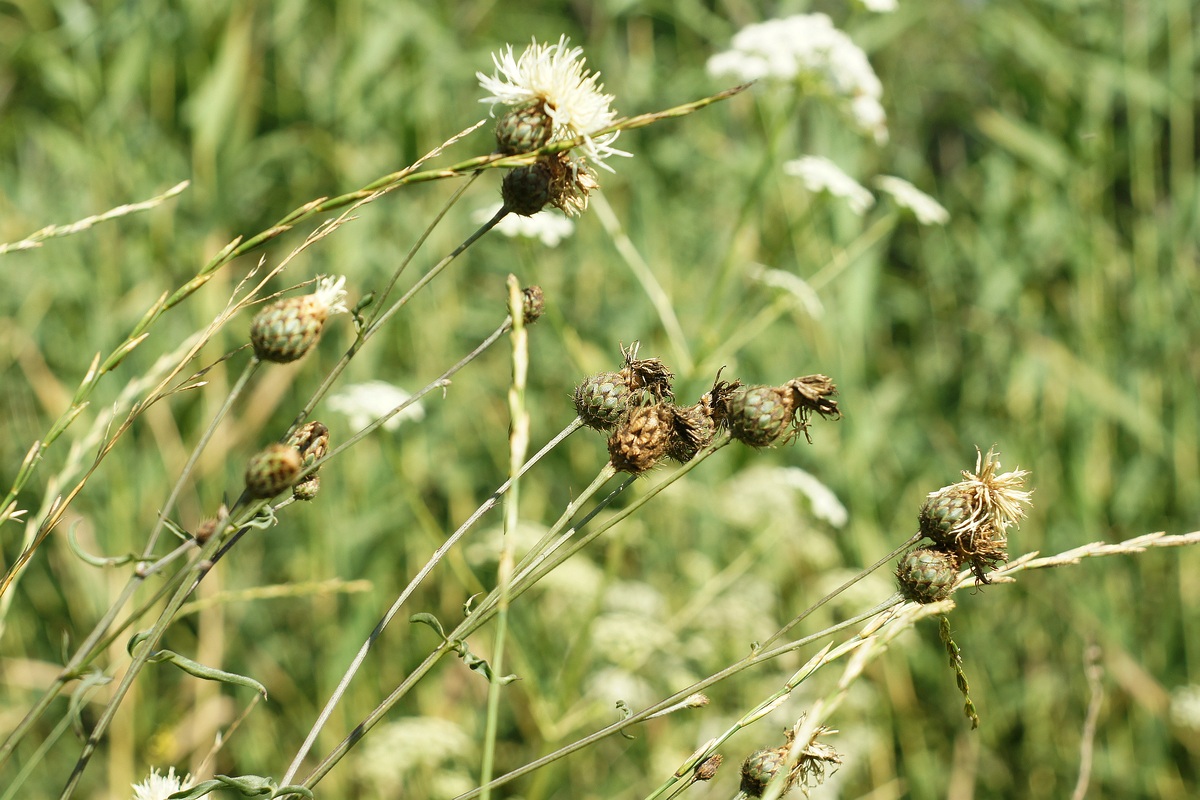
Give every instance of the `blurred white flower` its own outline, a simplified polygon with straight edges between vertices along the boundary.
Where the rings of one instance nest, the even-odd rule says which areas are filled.
[[[407,774],[419,769],[432,769],[444,763],[471,754],[474,747],[472,739],[463,728],[452,721],[435,717],[421,716],[404,718],[378,726],[367,739],[362,749],[359,764],[360,773],[380,785],[392,785],[403,780]]]
[[[834,528],[842,528],[848,521],[848,511],[833,491],[808,472],[798,467],[780,468],[779,476],[784,484],[798,490],[808,498],[814,516],[829,522]]]
[[[141,783],[132,785],[133,793],[133,800],[166,800],[170,795],[189,787],[193,776],[189,774],[181,778],[175,774],[174,767],[169,767],[167,775],[160,774],[157,768],[152,768],[148,777]]]
[[[786,162],[782,167],[785,174],[800,177],[810,192],[827,192],[837,197],[844,198],[853,212],[861,216],[874,202],[874,196],[864,187],[844,172],[831,161],[820,156],[805,156],[799,159]]]
[[[639,614],[627,612],[603,613],[594,621],[591,632],[591,645],[593,652],[604,657],[609,662],[630,669],[637,669],[656,653],[664,649],[673,650],[677,640],[672,632],[659,622]]]
[[[544,210],[529,216],[508,213],[495,227],[496,231],[508,237],[521,237],[536,238],[549,247],[554,247],[574,232],[574,223],[569,219],[557,213],[548,210]],[[478,209],[472,216],[472,221],[480,225],[488,221],[503,207],[502,203],[488,208]]]
[[[708,72],[715,77],[727,76],[743,81],[773,78],[778,80],[815,79],[822,89],[842,102],[860,130],[871,135],[879,145],[887,141],[886,117],[881,104],[882,86],[865,53],[843,32],[837,29],[826,14],[817,13],[799,15],[748,25],[733,36],[731,49],[712,56],[707,63]]]
[[[1196,730],[1200,730],[1200,685],[1191,684],[1185,686],[1177,687],[1171,694],[1169,706],[1170,717],[1173,723],[1180,727]]]
[[[950,220],[949,213],[942,205],[907,181],[893,176],[881,176],[875,179],[876,187],[890,196],[897,205],[913,212],[919,223],[926,225],[943,225]]]
[[[823,306],[818,295],[807,282],[793,273],[777,269],[769,268],[755,263],[748,271],[749,277],[767,286],[783,290],[796,298],[812,319],[822,319],[824,311]]]
[[[898,6],[897,0],[861,0],[862,5],[866,10],[877,13],[890,13],[896,11]]]
[[[518,107],[539,101],[554,125],[551,142],[585,136],[584,151],[596,163],[607,168],[602,160],[613,155],[630,155],[611,146],[620,132],[614,132],[598,136],[592,135],[615,122],[618,114],[610,107],[614,96],[603,93],[603,85],[598,83],[599,73],[586,72],[582,48],[568,48],[569,40],[564,34],[556,44],[539,44],[535,38],[519,57],[515,56],[512,45],[492,56],[496,70],[491,77],[479,71],[477,77],[482,88],[490,94],[480,102]]]
[[[377,380],[347,386],[329,397],[327,405],[330,410],[347,416],[352,427],[357,430],[365,427],[409,400],[412,396],[402,389],[386,382]],[[390,418],[382,425],[385,430],[396,430],[404,420],[418,421],[424,417],[424,408],[417,401]]]

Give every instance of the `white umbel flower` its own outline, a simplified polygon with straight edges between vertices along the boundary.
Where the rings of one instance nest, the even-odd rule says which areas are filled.
[[[872,136],[879,145],[887,141],[886,117],[881,104],[882,85],[864,52],[823,13],[797,15],[749,25],[734,35],[731,49],[710,57],[707,66],[708,72],[715,77],[730,77],[743,81],[766,79],[789,81],[803,79],[815,82],[817,89],[834,97],[850,116],[858,129]]]
[[[181,778],[175,774],[174,767],[169,767],[167,775],[160,774],[157,768],[152,768],[150,774],[143,782],[132,785],[133,795],[133,800],[166,800],[170,795],[189,787],[192,778],[190,774]]]
[[[518,106],[539,102],[553,123],[552,142],[584,137],[584,150],[593,162],[607,169],[603,159],[614,155],[629,156],[611,146],[620,132],[592,136],[613,123],[618,116],[610,106],[614,96],[604,93],[598,74],[586,71],[581,47],[569,48],[569,39],[564,34],[556,44],[540,44],[535,39],[517,58],[511,45],[492,56],[496,70],[492,77],[478,71],[477,76],[482,88],[490,94],[480,102]]]
[[[544,210],[527,217],[508,213],[495,227],[496,231],[508,237],[522,237],[539,239],[545,246],[554,247],[574,232],[574,223],[569,219],[555,212]],[[482,224],[490,220],[502,206],[498,204],[488,208],[480,209],[472,215],[472,221]]]
[[[356,429],[364,428],[379,418],[388,414],[411,398],[408,392],[384,381],[375,380],[345,387],[329,398],[327,406],[330,410],[347,416],[352,427]],[[411,404],[389,418],[383,425],[384,430],[393,431],[405,420],[418,421],[424,417],[424,410],[419,402]]]
[[[881,176],[875,179],[876,187],[890,196],[897,205],[912,212],[921,225],[943,225],[949,221],[950,215],[942,205],[907,181],[893,176]]]
[[[830,160],[819,156],[805,156],[799,159],[786,162],[783,166],[783,171],[787,174],[801,178],[810,192],[827,192],[831,195],[845,199],[851,210],[860,216],[874,204],[874,197],[868,190],[844,172]]]

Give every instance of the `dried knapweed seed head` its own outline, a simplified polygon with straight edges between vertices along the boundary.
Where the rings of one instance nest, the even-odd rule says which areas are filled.
[[[956,580],[962,562],[958,553],[926,548],[912,549],[902,557],[897,567],[896,574],[901,593],[906,600],[924,604],[939,601],[949,596]]]
[[[674,431],[668,450],[668,456],[681,463],[687,463],[704,447],[712,442],[719,424],[718,409],[729,395],[741,386],[740,381],[727,382],[721,380],[719,371],[712,389],[705,393],[695,405],[676,409]]]
[[[622,420],[630,407],[656,403],[670,399],[673,374],[658,358],[637,360],[638,341],[627,348],[621,348],[625,364],[619,372],[606,372],[590,377],[577,386],[574,395],[576,411],[586,425],[600,431],[609,431]]]
[[[512,169],[505,176],[502,182],[501,193],[504,206],[509,212],[522,216],[532,216],[542,210],[551,200],[551,187],[552,167],[549,159],[540,159],[533,164]]]
[[[723,756],[720,754],[714,754],[695,767],[694,774],[694,779],[701,782],[712,780],[715,776],[723,761]]]
[[[314,472],[309,474],[294,485],[292,490],[292,494],[295,499],[301,501],[310,501],[314,499],[319,492],[321,483],[320,475]]]
[[[536,284],[522,289],[523,298],[522,309],[524,324],[529,325],[537,321],[543,314],[545,310],[544,294],[542,288]]]
[[[514,107],[499,117],[495,132],[498,152],[505,154],[517,154],[530,152],[540,148],[549,142],[554,131],[554,122],[541,101],[535,101]]]
[[[753,798],[758,798],[762,796],[768,784],[784,765],[788,747],[764,748],[756,751],[746,758],[741,767],[741,774],[740,791]]]
[[[718,415],[733,437],[752,447],[765,447],[790,441],[802,432],[807,438],[808,419],[814,411],[827,419],[841,416],[837,404],[831,397],[837,392],[834,383],[825,375],[811,375],[791,380],[781,386],[757,386],[735,389],[726,393],[718,406]]]
[[[202,544],[209,540],[216,531],[217,520],[214,516],[203,520],[198,524],[193,535],[197,543]]]
[[[250,338],[255,354],[260,360],[278,363],[289,363],[302,357],[317,340],[329,315],[347,312],[344,302],[346,295],[344,288],[345,278],[320,277],[317,290],[312,294],[280,300],[260,310],[251,321]]]
[[[666,455],[673,427],[674,407],[669,404],[660,404],[630,407],[626,417],[609,438],[608,447],[611,462],[616,469],[636,475],[645,472],[654,466]]]
[[[806,789],[820,784],[825,779],[825,770],[830,766],[836,766],[842,764],[842,756],[833,747],[818,741],[818,737],[838,732],[825,726],[818,726],[808,744],[799,752],[799,757],[788,772],[783,789],[784,794],[797,785]],[[751,754],[742,765],[741,793],[753,798],[761,798],[769,782],[786,766],[796,735],[805,720],[803,715],[791,730],[787,731],[785,744],[778,747],[761,749]]]
[[[301,453],[294,447],[280,443],[273,443],[252,457],[248,462],[245,474],[246,491],[255,499],[267,499],[273,497],[293,485],[303,466]]]
[[[595,174],[586,161],[563,152],[549,157],[550,175],[549,189],[550,197],[549,202],[569,217],[578,217],[587,209],[590,195],[600,187]]]
[[[659,358],[641,359],[636,358],[641,344],[635,340],[628,348],[621,347],[625,365],[621,371],[628,381],[631,391],[645,390],[657,401],[672,399],[671,384],[675,375]]]
[[[302,458],[303,468],[307,468],[327,454],[329,442],[329,429],[323,423],[314,420],[306,423],[291,433],[286,443],[300,451]]]
[[[979,581],[986,582],[986,572],[1007,561],[1007,529],[1018,525],[1030,503],[1031,492],[1023,490],[1025,478],[1029,473],[1020,469],[997,475],[999,467],[998,455],[992,447],[985,456],[978,448],[975,472],[963,471],[964,480],[930,493],[919,513],[920,532],[933,541],[938,550],[955,553],[960,560],[968,562]]]

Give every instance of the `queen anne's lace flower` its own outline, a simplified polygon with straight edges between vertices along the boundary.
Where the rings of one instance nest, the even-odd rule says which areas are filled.
[[[132,785],[133,793],[133,800],[166,800],[170,795],[189,787],[192,778],[190,774],[181,778],[175,774],[174,767],[169,767],[167,775],[160,774],[157,768],[152,768],[150,774],[143,782]]]
[[[507,215],[494,227],[497,232],[509,237],[518,237],[536,238],[549,247],[554,247],[574,232],[574,223],[568,218],[554,212],[544,210],[528,217],[512,214]],[[472,215],[472,220],[481,224],[491,219],[501,206],[497,205],[489,208],[481,209]]]
[[[844,199],[854,213],[861,215],[874,204],[874,196],[864,187],[844,172],[831,161],[820,156],[807,156],[784,163],[783,170],[786,174],[800,177],[810,192],[826,192]]]
[[[346,386],[328,399],[328,409],[347,416],[353,428],[360,430],[409,400],[412,395],[400,388],[379,379],[363,383]],[[424,416],[424,410],[420,403],[413,403],[389,418],[382,426],[386,431],[396,430],[404,420],[421,420]]]
[[[922,225],[943,225],[949,221],[949,213],[942,205],[907,181],[893,176],[881,176],[875,179],[876,187],[890,196],[898,206],[910,210]]]
[[[477,72],[481,87],[490,94],[480,102],[518,106],[539,102],[553,123],[552,142],[584,137],[584,150],[592,161],[605,168],[604,159],[613,155],[630,155],[611,146],[620,132],[613,132],[598,136],[593,135],[615,122],[617,114],[610,106],[614,96],[603,93],[603,86],[598,82],[599,74],[586,71],[581,47],[570,48],[568,39],[564,34],[556,44],[541,44],[534,40],[517,58],[511,45],[492,56],[496,71],[491,77]]]
[[[718,77],[730,76],[738,80],[749,81],[770,78],[785,81],[804,79],[815,80],[822,89],[840,100],[858,128],[881,144],[887,140],[886,116],[880,102],[882,86],[864,52],[823,13],[797,15],[746,26],[733,37],[731,49],[710,57],[707,66],[709,73]]]

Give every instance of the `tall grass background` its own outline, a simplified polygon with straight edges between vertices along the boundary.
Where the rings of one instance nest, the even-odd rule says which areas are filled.
[[[161,293],[176,288],[235,236],[257,233],[303,202],[352,190],[407,164],[486,113],[474,76],[502,44],[573,37],[625,115],[665,108],[724,89],[703,67],[741,25],[802,10],[825,10],[866,49],[884,84],[890,142],[876,147],[814,99],[766,83],[699,113],[623,134],[616,175],[601,175],[603,200],[559,247],[491,235],[469,250],[351,363],[346,382],[381,379],[415,390],[435,377],[504,319],[508,272],[545,290],[548,312],[530,331],[532,442],[540,445],[575,417],[569,394],[582,377],[619,366],[619,346],[637,340],[677,371],[676,395],[691,402],[720,368],[752,384],[823,371],[838,382],[844,419],[814,426],[814,442],[761,452],[726,447],[513,605],[501,715],[496,762],[505,772],[618,719],[617,699],[637,709],[723,667],[832,588],[912,535],[922,498],[973,463],[975,445],[999,444],[1005,466],[1031,469],[1035,508],[1010,543],[1014,553],[1194,529],[1200,514],[1200,315],[1197,311],[1196,10],[1189,2],[911,3],[880,16],[850,5],[683,2],[525,3],[11,4],[0,8],[0,242],[150,196],[188,178],[189,189],[161,207],[0,258],[0,484],[11,485],[27,450],[65,409],[96,352],[117,346]],[[951,618],[983,724],[971,731],[933,624],[920,626],[868,669],[834,719],[846,764],[814,797],[1067,797],[1076,783],[1089,690],[1084,650],[1098,644],[1104,673],[1089,798],[1194,798],[1199,792],[1200,720],[1170,711],[1181,688],[1200,683],[1200,556],[1185,547],[1019,575],[1017,583],[959,593]],[[410,575],[507,475],[509,359],[503,347],[488,352],[425,402],[425,420],[378,433],[323,469],[321,495],[243,540],[200,586],[200,607],[167,634],[170,648],[260,681],[270,690],[217,756],[216,772],[280,775],[358,646]],[[193,444],[237,375],[237,360],[214,366],[205,388],[150,407],[99,470],[14,589],[0,650],[0,730],[11,730],[125,582],[129,568],[95,569],[70,551],[68,527],[87,551],[108,556],[139,550]],[[453,722],[441,745],[433,727],[401,746],[400,726],[376,729],[317,788],[318,797],[437,797],[476,785],[487,682],[457,661],[446,661],[388,716]],[[568,757],[497,791],[508,797],[645,797],[700,744],[780,686],[806,652],[741,673],[709,690],[711,706],[663,717]],[[123,798],[151,766],[193,768],[253,695],[157,665],[141,675],[77,796]],[[302,362],[265,371],[206,450],[176,515],[187,528],[238,494],[247,456],[280,435],[354,334],[341,316]],[[383,282],[456,185],[437,182],[405,188],[358,210],[354,220],[293,261],[276,290],[318,274],[346,274],[355,298]],[[31,509],[91,420],[160,355],[209,322],[261,255],[274,264],[302,241],[299,229],[236,261],[155,325],[152,337],[97,388],[90,408],[48,453],[19,503]],[[781,172],[783,160],[825,154],[862,181],[897,174],[931,193],[952,215],[945,227],[922,227],[882,198],[863,218]],[[316,747],[326,752],[438,643],[427,627],[396,624],[382,638]],[[536,536],[607,461],[603,438],[582,430],[553,451],[522,483],[520,517]],[[469,596],[494,586],[498,514],[433,573],[408,606],[455,622]],[[731,797],[742,756],[770,744],[832,683],[819,681],[723,747],[729,764],[692,796]],[[421,250],[426,267],[472,232],[471,212],[497,201],[498,174],[483,174]],[[782,467],[802,467],[834,491],[849,514],[835,527],[778,478]],[[20,796],[56,796],[79,751],[70,733],[47,754]],[[812,617],[811,630],[872,606],[893,591],[885,569]],[[751,278],[760,264],[811,280],[820,305],[807,305]],[[16,754],[20,765],[68,709],[64,698]],[[662,286],[677,324],[652,300],[632,252]],[[206,364],[243,342],[235,324],[204,350]],[[488,126],[454,149],[462,158],[491,151]],[[346,419],[317,408],[336,444],[354,432]],[[6,567],[19,553],[21,525],[0,529]],[[486,656],[490,634],[471,644]]]

